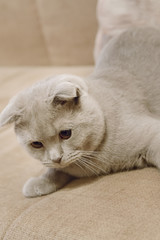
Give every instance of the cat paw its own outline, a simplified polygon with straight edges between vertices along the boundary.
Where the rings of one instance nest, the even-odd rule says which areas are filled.
[[[56,186],[53,182],[49,182],[49,180],[45,178],[41,177],[33,177],[35,178],[30,178],[25,184],[22,191],[25,197],[35,197],[39,196],[46,195],[48,194],[56,191]]]

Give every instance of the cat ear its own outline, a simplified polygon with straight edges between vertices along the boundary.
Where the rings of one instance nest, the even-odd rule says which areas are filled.
[[[18,111],[17,107],[16,109],[15,101],[11,100],[8,104],[0,114],[0,127],[4,126],[4,125],[12,123],[18,121],[18,118],[19,120],[21,113],[20,115],[20,111]]]
[[[62,104],[62,105],[66,103],[67,102],[75,101],[76,104],[78,101],[79,96],[80,98],[81,91],[80,87],[72,83],[68,82],[62,82],[64,83],[60,83],[55,90],[54,95],[53,102],[56,103]]]

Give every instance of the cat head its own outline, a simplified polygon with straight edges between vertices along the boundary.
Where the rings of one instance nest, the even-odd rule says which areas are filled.
[[[15,131],[20,142],[31,155],[37,159],[41,160],[43,164],[49,167],[65,167],[78,158],[74,153],[81,154],[86,151],[94,151],[101,142],[104,131],[104,122],[101,111],[98,105],[88,92],[88,87],[84,80],[76,76],[68,75],[60,75],[38,83],[26,90],[21,92],[16,96],[11,99],[9,103],[0,115],[0,125],[3,126],[10,123],[14,123]]]

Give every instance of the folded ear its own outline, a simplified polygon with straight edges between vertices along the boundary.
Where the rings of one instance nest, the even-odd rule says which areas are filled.
[[[17,107],[16,109],[15,101],[12,99],[0,114],[0,127],[4,126],[4,125],[12,123],[17,121],[20,117],[20,111],[18,111]]]
[[[81,94],[81,90],[79,86],[73,83],[69,82],[63,82],[59,84],[58,85],[56,89],[55,88],[53,102],[56,103],[62,104],[62,105],[67,102],[75,101],[76,103],[78,102],[78,98],[79,98]]]

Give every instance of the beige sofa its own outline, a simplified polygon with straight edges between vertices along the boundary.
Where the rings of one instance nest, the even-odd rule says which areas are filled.
[[[50,195],[32,199],[28,199],[23,196],[21,191],[24,183],[29,177],[39,174],[42,169],[41,164],[27,155],[16,140],[12,126],[0,129],[0,239],[7,240],[160,240],[160,172],[153,168],[149,168],[114,174],[97,178],[75,180],[59,191]],[[91,73],[93,69],[93,53],[94,41],[97,29],[95,13],[96,9],[96,0],[86,0],[76,1],[72,0],[22,1],[18,0],[10,1],[0,0],[0,111],[6,105],[10,97],[35,82],[48,76],[63,73],[70,73],[85,76]]]

